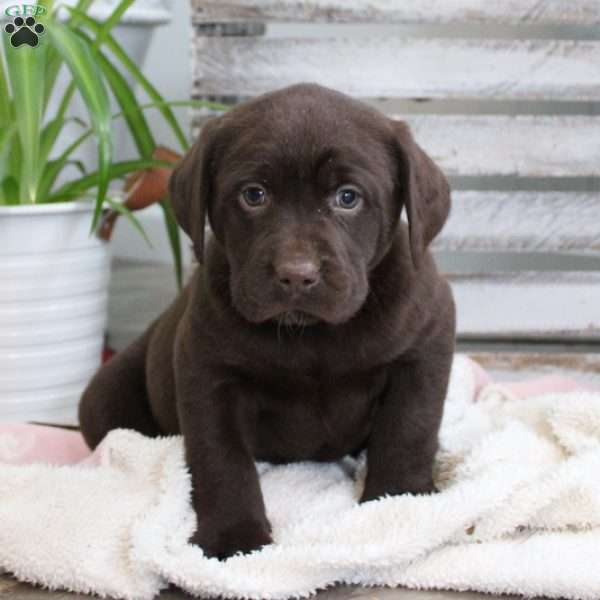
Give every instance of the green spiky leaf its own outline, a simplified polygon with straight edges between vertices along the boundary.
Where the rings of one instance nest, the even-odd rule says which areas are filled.
[[[50,21],[47,28],[58,51],[70,71],[78,90],[86,105],[92,126],[98,141],[98,163],[97,194],[92,229],[96,227],[100,215],[110,179],[109,171],[112,159],[111,116],[108,93],[97,67],[96,58],[88,43],[66,26],[56,21]]]
[[[19,173],[19,200],[23,203],[35,203],[37,199],[37,182],[39,171],[40,132],[42,121],[44,90],[42,83],[46,61],[47,49],[46,43],[35,47],[26,45],[16,48],[11,45],[8,36],[3,36],[5,54],[13,99],[14,113],[13,117],[16,124],[22,152],[22,157]]]
[[[48,200],[50,202],[56,202],[70,200],[89,191],[98,185],[101,175],[98,170],[75,181],[67,183],[51,194]],[[152,168],[159,168],[163,167],[172,168],[172,163],[165,161],[150,159],[139,159],[114,163],[109,166],[108,173],[110,180],[121,178],[131,173]]]
[[[107,202],[113,210],[126,218],[138,232],[142,237],[148,246],[151,248],[153,247],[151,242],[141,224],[132,212],[125,206],[119,202],[117,202],[108,197]]]
[[[165,225],[174,260],[176,281],[179,289],[181,289],[183,284],[183,267],[181,247],[181,239],[179,227],[174,214],[170,200],[166,198],[159,203],[163,212]]]
[[[0,204],[11,205],[19,205],[19,186],[16,177],[12,176],[8,176],[3,179],[0,189],[0,197],[2,201]]]

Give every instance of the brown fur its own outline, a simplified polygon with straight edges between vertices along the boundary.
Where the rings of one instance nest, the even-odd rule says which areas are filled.
[[[238,551],[248,552],[272,541],[254,461],[332,460],[368,449],[368,474],[361,502],[389,494],[433,492],[432,468],[454,346],[454,305],[448,283],[438,274],[427,247],[448,218],[450,191],[443,174],[416,144],[405,124],[392,122],[373,109],[333,91],[304,83],[250,101],[209,122],[171,179],[171,197],[178,220],[191,237],[201,265],[176,301],[141,338],[101,368],[84,394],[80,409],[81,428],[89,445],[95,447],[110,429],[128,426],[149,435],[182,433],[193,485],[193,503],[199,520],[194,540],[208,555],[226,557]],[[353,212],[332,207],[338,187],[350,183],[362,190],[363,205]],[[239,198],[243,188],[251,182],[265,187],[268,206],[249,210]],[[205,215],[215,233],[204,249]],[[399,220],[403,207],[407,210],[409,229]]]

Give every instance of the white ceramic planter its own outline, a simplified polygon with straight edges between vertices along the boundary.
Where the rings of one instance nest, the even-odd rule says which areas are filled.
[[[77,420],[77,406],[81,392],[100,363],[106,321],[110,260],[108,245],[89,234],[93,206],[88,201],[31,206],[0,207],[0,421],[33,421],[62,424],[75,424]]]

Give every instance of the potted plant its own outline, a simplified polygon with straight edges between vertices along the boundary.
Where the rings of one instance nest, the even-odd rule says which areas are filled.
[[[99,364],[105,326],[110,260],[106,242],[94,234],[106,207],[123,214],[139,226],[129,210],[108,192],[110,182],[141,170],[169,168],[172,162],[155,158],[157,145],[143,111],[155,107],[171,127],[184,151],[188,143],[168,104],[142,73],[110,32],[134,0],[122,0],[102,23],[88,16],[91,0],[80,0],[75,7],[68,8],[68,18],[59,18],[51,3],[15,7],[1,33],[4,48],[0,55],[0,420],[32,420],[56,423],[74,423],[80,393]],[[76,94],[84,101],[89,119],[78,138],[62,151],[57,143],[66,124],[73,120],[68,108]],[[112,157],[112,122],[124,120],[140,155],[134,160],[115,162]],[[160,202],[175,259],[177,275],[181,281],[180,236],[167,199]],[[98,150],[97,171],[88,172],[72,153],[89,138],[95,138]],[[152,100],[149,104],[140,105],[123,74],[127,72]],[[60,70],[69,74],[65,89],[54,89]],[[57,109],[50,114],[49,98],[56,93],[61,94]],[[120,109],[115,115],[111,110],[111,96]],[[60,183],[66,172],[71,175],[65,183]]]

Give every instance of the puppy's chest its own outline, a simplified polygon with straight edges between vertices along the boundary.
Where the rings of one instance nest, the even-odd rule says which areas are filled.
[[[383,371],[364,374],[348,374],[337,377],[318,377],[294,378],[286,381],[285,377],[262,384],[260,388],[257,421],[256,455],[259,460],[282,462],[300,460],[333,460],[360,449],[365,443],[371,429],[378,399],[384,387],[385,379]]]

